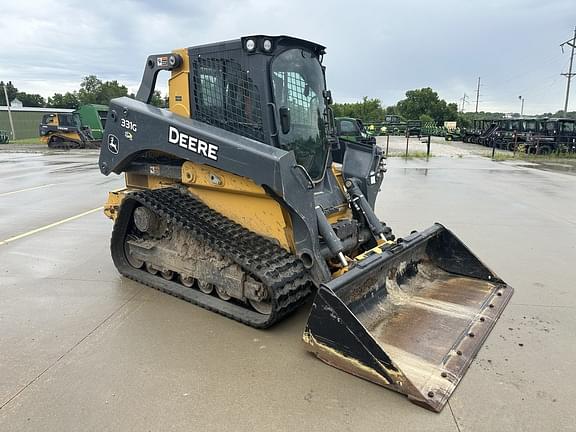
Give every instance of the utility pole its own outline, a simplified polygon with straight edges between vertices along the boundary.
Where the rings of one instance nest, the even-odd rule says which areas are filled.
[[[567,116],[570,87],[572,77],[576,75],[576,73],[572,72],[573,61],[575,52],[576,42],[576,28],[575,26],[573,38],[561,44],[562,52],[564,49],[564,45],[567,45],[571,47],[571,52],[568,73],[564,73],[560,74],[567,77],[567,83],[565,99],[564,110],[564,115]]]
[[[464,106],[467,102],[467,100],[466,100],[468,97],[465,92],[463,96],[460,100],[462,101],[461,113],[462,112],[463,114],[464,110]]]
[[[8,112],[9,120],[12,132],[12,139],[14,140],[16,139],[13,121],[11,111],[10,101],[9,101],[7,92],[6,87],[4,84],[3,88]]]
[[[478,77],[476,94],[476,98],[475,113],[478,113],[478,109],[480,92],[480,82],[481,78],[479,77]]]

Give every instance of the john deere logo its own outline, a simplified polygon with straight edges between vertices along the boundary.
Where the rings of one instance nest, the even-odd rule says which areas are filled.
[[[109,151],[114,154],[118,154],[119,150],[119,142],[118,138],[114,135],[109,133],[107,141]]]

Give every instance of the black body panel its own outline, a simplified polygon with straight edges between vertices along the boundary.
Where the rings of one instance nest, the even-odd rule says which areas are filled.
[[[297,165],[293,153],[211,126],[201,122],[176,115],[167,110],[154,107],[126,97],[115,99],[111,101],[99,163],[102,174],[119,173],[130,170],[130,163],[145,151],[159,151],[183,160],[187,160],[215,167],[237,175],[249,178],[270,190],[275,198],[279,200],[290,213],[294,230],[294,239],[298,255],[305,253],[313,257],[314,265],[312,272],[315,280],[322,281],[329,280],[330,274],[321,256],[316,223],[314,192],[308,179]],[[210,159],[202,154],[169,142],[171,128],[174,128],[184,135],[217,147],[216,160]],[[121,126],[123,119],[137,125],[137,132],[129,131]]]

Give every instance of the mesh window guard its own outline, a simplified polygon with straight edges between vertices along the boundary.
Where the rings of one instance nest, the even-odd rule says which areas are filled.
[[[260,96],[257,88],[239,63],[229,59],[199,57],[193,62],[194,103],[193,118],[240,135],[263,142],[264,136]]]

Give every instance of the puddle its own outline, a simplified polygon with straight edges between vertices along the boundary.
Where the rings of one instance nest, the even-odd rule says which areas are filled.
[[[513,166],[530,167],[536,167],[540,164],[526,161],[505,161],[501,164]]]
[[[574,160],[563,160],[558,162],[546,161],[531,162],[529,161],[506,161],[500,162],[501,164],[516,167],[537,169],[539,170],[551,172],[557,172],[572,175],[576,175],[576,159]]]

